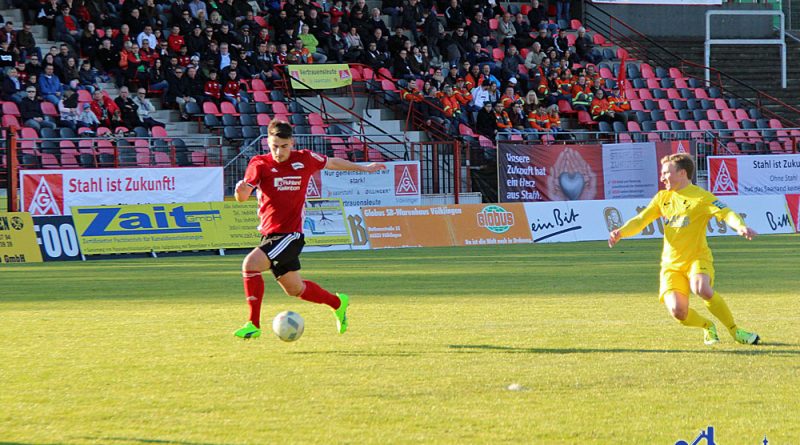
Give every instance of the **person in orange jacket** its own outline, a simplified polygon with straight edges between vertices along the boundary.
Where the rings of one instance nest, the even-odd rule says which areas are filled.
[[[507,132],[513,130],[512,124],[510,118],[508,114],[505,110],[502,102],[499,101],[494,104],[494,112],[496,119],[496,123],[498,132]]]
[[[550,121],[547,113],[544,107],[540,105],[536,111],[531,112],[528,116],[528,120],[531,128],[537,131],[542,132],[551,132]]]
[[[627,121],[626,117],[622,114],[618,114],[612,109],[610,104],[605,95],[605,92],[601,87],[595,91],[593,102],[591,102],[590,112],[591,116],[594,121],[604,121],[612,124],[615,121],[626,123]]]

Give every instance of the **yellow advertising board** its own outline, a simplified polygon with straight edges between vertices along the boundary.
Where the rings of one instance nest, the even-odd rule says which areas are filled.
[[[461,205],[387,207],[368,207],[363,209],[368,234],[372,248],[492,245],[533,243],[528,225],[526,213],[522,204],[467,204]]]
[[[258,231],[257,202],[252,200],[242,203],[227,201],[223,202],[72,207],[72,214],[82,250],[85,255],[171,251],[212,250],[224,248],[252,248],[260,243],[261,235]],[[349,244],[351,239],[344,220],[344,211],[341,200],[308,200],[305,224],[306,244],[314,245]],[[311,206],[315,201],[321,201],[317,206]]]
[[[34,224],[30,213],[18,212],[0,212],[0,264],[11,263],[25,263],[42,262],[41,252],[36,240],[36,235],[34,231]]]
[[[348,64],[305,64],[303,65],[288,65],[287,68],[292,80],[292,87],[296,89],[332,89],[347,86],[352,84],[352,75]]]

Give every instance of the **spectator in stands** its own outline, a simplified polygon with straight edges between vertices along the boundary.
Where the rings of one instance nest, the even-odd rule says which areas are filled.
[[[61,100],[58,105],[58,109],[60,117],[59,122],[61,126],[70,128],[77,131],[78,127],[77,123],[80,114],[77,94],[70,90],[64,92]]]
[[[500,81],[492,72],[490,64],[483,64],[481,67],[481,75],[484,80],[488,80],[495,85],[495,88],[499,89],[501,85]]]
[[[17,68],[11,68],[2,82],[2,100],[7,101],[12,101],[19,105],[22,100],[27,97],[26,90],[23,83],[19,78]]]
[[[382,10],[380,11],[384,14],[388,15],[390,18],[390,24],[393,28],[400,24],[402,14],[403,6],[403,0],[383,0],[381,3]],[[386,35],[390,34],[387,31]]]
[[[222,98],[236,105],[241,101],[247,102],[248,98],[247,98],[245,86],[241,80],[239,79],[236,71],[231,70],[228,74],[228,77],[222,91]]]
[[[449,6],[445,9],[444,13],[446,22],[445,29],[451,31],[466,25],[466,18],[464,14],[462,5],[460,4],[458,0],[450,0]]]
[[[205,84],[204,89],[204,95],[205,99],[214,103],[219,104],[221,97],[223,85],[219,81],[217,78],[217,74],[218,74],[216,70],[211,70],[208,74],[208,79]]]
[[[518,48],[526,48],[530,47],[533,41],[530,35],[532,31],[532,29],[528,21],[526,16],[521,13],[517,13],[515,17],[514,26],[516,33],[513,42]]]
[[[81,110],[77,120],[76,125],[78,128],[82,127],[86,127],[96,131],[101,123],[92,109],[91,104],[87,103],[79,103],[79,109]]]
[[[492,38],[490,29],[488,23],[484,18],[483,13],[479,11],[475,13],[474,19],[471,22],[467,29],[470,36],[477,36],[479,44],[480,42],[483,47],[497,47],[498,45],[496,40]]]
[[[41,51],[38,47],[34,36],[32,32],[32,25],[29,21],[23,24],[23,29],[17,33],[17,46],[20,52],[20,56],[21,60],[27,60],[28,56],[35,53],[41,59]]]
[[[428,57],[422,54],[419,46],[414,46],[412,49],[412,53],[409,59],[409,64],[414,72],[416,76],[423,77],[427,77],[429,74],[430,65],[430,61]],[[437,88],[441,87],[437,84]]]
[[[507,48],[512,42],[517,34],[513,18],[509,12],[504,12],[502,19],[498,23],[498,27],[495,35],[495,39]]]
[[[156,120],[152,117],[152,113],[156,112],[155,108],[146,96],[146,89],[142,88],[138,88],[136,96],[132,98],[133,102],[136,106],[139,120],[146,128],[151,129],[156,126],[164,127],[165,124]]]
[[[344,37],[340,32],[338,24],[331,24],[331,32],[327,39],[326,45],[327,49],[326,52],[330,59],[332,61],[340,63],[345,61],[345,57],[347,45]]]
[[[360,36],[356,27],[351,27],[349,33],[345,37],[346,49],[345,60],[349,62],[355,62],[361,59],[365,48],[363,44]]]
[[[310,53],[310,59],[313,61],[308,63],[327,63],[327,57],[318,46],[319,46],[319,42],[315,35],[310,33],[310,27],[304,24],[301,29],[301,33],[298,35],[298,39],[302,42],[303,47]]]
[[[513,128],[520,132],[526,132],[530,130],[530,126],[527,115],[524,110],[522,101],[518,101],[513,103],[511,112],[509,117],[510,117],[512,128]]]
[[[182,119],[187,120],[188,116],[185,112],[185,104],[188,102],[197,102],[195,98],[191,97],[188,83],[184,77],[184,68],[179,66],[174,69],[174,77],[169,82],[169,86],[165,101],[168,103],[175,103],[178,105]]]
[[[514,78],[520,80],[523,85],[527,86],[528,82],[528,76],[520,72],[519,67],[520,65],[524,65],[525,62],[517,50],[516,46],[510,44],[501,65],[501,71],[503,79],[509,79]]]
[[[574,46],[576,54],[579,60],[588,62],[592,64],[597,64],[602,58],[600,55],[592,51],[593,47],[592,40],[586,35],[586,31],[584,27],[579,27]]]
[[[510,118],[508,114],[505,110],[501,102],[494,102],[494,112],[497,129],[498,132],[518,132],[513,127]]]
[[[58,126],[48,117],[43,115],[41,108],[42,101],[35,96],[37,92],[35,88],[30,87],[26,89],[26,97],[20,101],[19,108],[21,120],[25,126],[33,128],[38,132],[43,128],[50,128],[54,129]]]
[[[386,54],[377,50],[377,42],[373,41],[368,44],[368,48],[364,56],[363,63],[371,68],[375,71],[377,71],[382,68],[387,68],[388,63],[388,59]]]
[[[631,111],[631,107],[624,93],[618,89],[614,93],[608,95],[608,101],[611,107],[612,111],[614,111],[616,115],[623,117],[625,122],[627,122]]]
[[[539,43],[542,50],[546,53],[548,53],[550,49],[553,45],[552,37],[548,36],[548,32],[546,27],[540,27],[537,35],[534,39],[534,42]]]
[[[569,49],[569,46],[566,35],[566,29],[561,28],[556,35],[553,36],[553,43],[552,45],[556,52],[559,58],[562,58]]]
[[[491,81],[487,80],[483,80],[481,84],[471,90],[471,94],[473,98],[471,104],[470,111],[478,111],[483,108],[485,103],[490,101],[490,96],[489,92]]]
[[[536,111],[539,107],[539,103],[538,96],[534,90],[530,90],[525,95],[523,108],[526,115]]]
[[[540,103],[538,107],[528,115],[528,119],[530,127],[537,132],[542,133],[549,133],[551,132],[549,116],[544,106]]]
[[[418,28],[423,25],[423,7],[418,0],[408,0],[408,4],[403,7],[403,12],[401,24],[402,28],[407,29],[410,31],[415,42],[419,42]]]
[[[531,47],[531,49],[527,55],[525,59],[524,64],[529,71],[529,75],[530,74],[536,71],[542,63],[546,56],[541,50],[541,44],[538,42],[534,42]]]
[[[476,132],[481,135],[493,141],[496,139],[497,129],[497,123],[495,114],[493,111],[492,102],[487,101],[483,103],[481,108],[477,115],[476,122]]]
[[[617,121],[624,123],[627,123],[627,117],[623,114],[617,114],[612,108],[605,95],[605,91],[601,88],[597,88],[594,94],[594,97],[591,103],[591,116],[594,121],[602,121],[610,123]]]
[[[407,50],[402,49],[394,59],[392,65],[392,74],[395,78],[408,80],[412,81],[418,78],[418,73],[415,73],[410,64],[408,57]]]
[[[450,86],[456,85],[460,77],[458,73],[458,64],[451,64],[448,73],[445,77],[443,83],[446,85],[452,85]]]
[[[571,0],[556,0],[556,5],[557,11],[556,20],[564,27],[570,20],[570,8]]]
[[[494,64],[490,55],[487,51],[484,51],[481,42],[476,42],[472,44],[472,48],[466,55],[466,59],[474,66],[491,63]]]
[[[156,36],[153,33],[152,26],[148,24],[144,26],[144,28],[142,32],[138,34],[137,39],[137,43],[141,49],[143,45],[143,41],[148,40],[150,49],[156,48],[157,42]]]
[[[79,48],[78,41],[80,37],[81,31],[78,20],[75,16],[70,14],[70,7],[65,5],[61,9],[61,14],[55,18],[55,35],[56,39],[66,42],[73,48]]]
[[[4,27],[0,28],[0,41],[4,41],[8,43],[10,48],[15,48],[17,44],[17,33],[14,29],[13,22],[9,21],[5,23]]]
[[[71,57],[66,60],[66,63],[62,70],[63,74],[61,78],[62,82],[72,90],[77,90],[80,84],[79,75],[79,68],[76,61],[75,57]]]
[[[6,41],[2,41],[0,44],[0,74],[4,74],[6,72],[11,68],[15,67],[17,62],[18,58],[17,54],[11,49],[9,43]]]
[[[190,13],[193,18],[198,19],[198,11],[204,11],[207,15],[207,10],[205,2],[201,0],[193,0],[189,3],[188,8]]]
[[[120,66],[124,71],[125,84],[129,83],[146,84],[148,76],[147,69],[149,65],[149,61],[143,57],[143,56],[140,52],[138,44],[132,43],[129,50],[120,54]]]
[[[79,89],[83,89],[88,91],[92,93],[99,88],[98,82],[99,80],[97,72],[91,65],[90,60],[85,60],[82,64],[79,73]]]
[[[532,27],[537,29],[543,24],[547,24],[547,16],[546,11],[544,6],[540,4],[539,0],[532,0],[531,9],[528,14],[528,20],[531,26]]]
[[[138,108],[130,96],[128,87],[124,86],[119,89],[119,96],[114,101],[120,111],[121,115],[120,117],[122,125],[130,130],[143,125],[138,116]]]
[[[37,22],[45,27],[48,32],[48,40],[54,40],[56,18],[59,14],[58,0],[50,0],[46,3],[44,3],[39,11],[37,18]]]
[[[593,91],[590,84],[587,83],[585,75],[579,76],[577,81],[571,88],[571,104],[573,109],[577,111],[584,111],[589,112],[589,108],[593,98]]]
[[[62,82],[54,73],[55,67],[51,64],[46,66],[45,66],[43,74],[39,79],[39,92],[44,100],[46,100],[57,106],[63,91]]]
[[[80,54],[93,60],[95,60],[96,55],[101,45],[101,41],[96,32],[95,23],[89,22],[81,33],[79,42]]]
[[[510,80],[503,94],[500,99],[501,103],[505,109],[511,109],[516,102],[522,103],[522,99],[516,92],[515,88],[517,84],[516,79],[512,79],[514,81]]]

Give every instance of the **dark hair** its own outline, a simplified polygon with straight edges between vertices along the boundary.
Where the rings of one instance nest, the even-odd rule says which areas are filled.
[[[293,133],[291,125],[287,122],[282,120],[274,120],[269,123],[268,129],[268,135],[277,137],[285,139],[291,139]]]
[[[693,178],[695,166],[694,161],[690,155],[685,153],[680,153],[664,156],[661,160],[661,164],[674,163],[677,169],[686,171],[687,176],[690,180]]]

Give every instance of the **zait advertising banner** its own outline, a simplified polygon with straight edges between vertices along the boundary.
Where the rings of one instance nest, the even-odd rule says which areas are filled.
[[[750,155],[746,156],[708,156],[709,190],[716,195],[720,196],[733,195],[761,195],[790,194],[800,192],[800,155]]]
[[[223,200],[223,169],[219,167],[127,169],[98,169],[24,170],[20,172],[20,182],[22,190],[22,208],[34,216],[48,216],[69,215],[71,207],[80,206],[115,205],[126,204],[209,202]]]
[[[386,162],[387,169],[373,173],[368,173],[351,171],[323,170],[316,173],[310,179],[307,192],[308,198],[336,198],[341,199],[346,207],[413,205],[419,205],[421,200],[420,175],[419,161]]]
[[[530,225],[531,235],[534,242],[567,242],[601,240],[607,239],[609,232],[622,226],[625,222],[647,206],[649,199],[629,199],[624,200],[530,203],[525,204],[525,212]],[[787,197],[779,195],[757,197],[726,197],[723,202],[731,209],[742,215],[747,224],[761,234],[782,234],[795,232],[792,219],[787,209]],[[634,238],[663,238],[664,229],[663,220],[657,219]],[[708,224],[708,236],[736,235],[735,231],[722,222],[712,218]]]
[[[73,217],[82,251],[85,255],[171,251],[210,250],[225,248],[253,248],[260,243],[261,235],[257,230],[256,201],[243,202],[225,201],[223,202],[72,207]],[[349,244],[351,239],[345,222],[344,209],[339,200],[324,200],[320,203],[306,202],[306,244],[311,245]]]
[[[499,160],[498,164],[499,198],[501,202],[571,201],[584,200],[639,198],[651,196],[660,189],[660,158],[675,152],[685,152],[687,144],[679,140],[675,143],[635,143],[571,146],[553,146],[501,143],[498,152]]]
[[[397,207],[374,207],[362,209],[371,248],[492,245],[532,243],[523,206],[519,204],[469,204],[460,205]]]
[[[42,257],[36,239],[32,217],[29,213],[19,212],[0,212],[0,264],[11,263],[25,263],[42,262]]]
[[[329,89],[347,86],[352,84],[352,76],[348,64],[324,64],[322,65],[307,64],[303,65],[287,65],[291,78],[292,87],[296,89]]]

